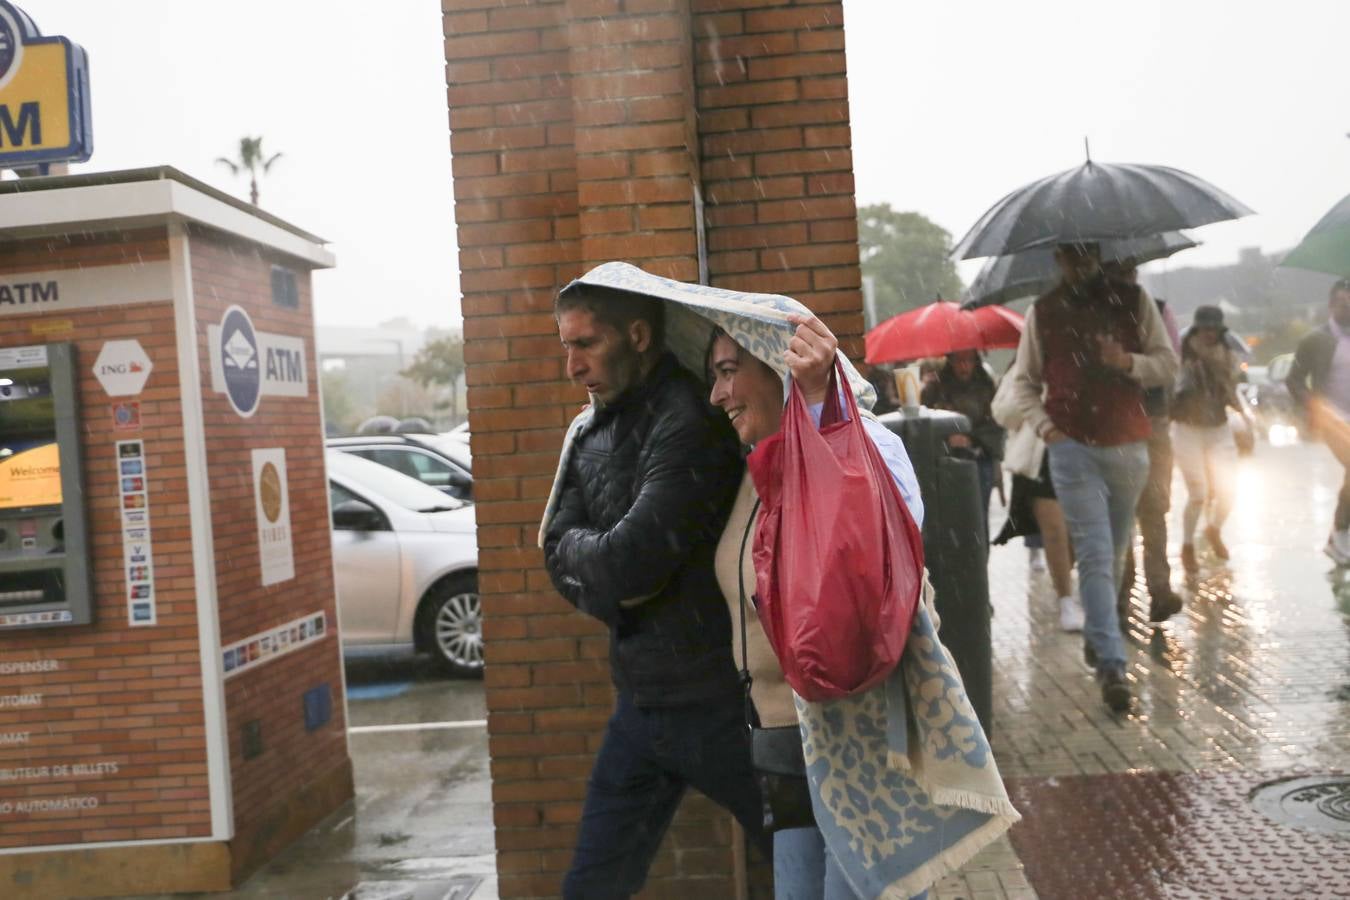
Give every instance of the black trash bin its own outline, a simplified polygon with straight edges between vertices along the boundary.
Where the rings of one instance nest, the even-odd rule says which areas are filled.
[[[971,424],[964,415],[921,407],[916,413],[895,412],[880,417],[880,421],[903,439],[918,478],[925,511],[922,531],[927,566],[935,591],[935,603],[941,619],[941,637],[961,672],[967,694],[987,735],[992,733],[992,665],[991,628],[987,560],[989,550],[976,462],[952,456],[945,439],[955,432],[969,433]]]

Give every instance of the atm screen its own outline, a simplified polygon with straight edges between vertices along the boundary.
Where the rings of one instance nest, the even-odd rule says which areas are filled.
[[[62,494],[54,401],[51,386],[51,373],[44,353],[38,356],[30,351],[42,348],[25,348],[31,352],[23,355],[8,354],[0,358],[0,510],[56,506],[62,504]]]

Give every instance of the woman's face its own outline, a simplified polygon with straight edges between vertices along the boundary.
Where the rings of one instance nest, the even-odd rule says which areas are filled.
[[[977,364],[977,354],[973,351],[962,351],[948,355],[947,364],[952,370],[958,381],[967,382],[972,378]]]
[[[1197,342],[1203,347],[1211,348],[1217,345],[1221,339],[1221,332],[1216,328],[1205,326],[1196,329]]]
[[[720,335],[714,344],[710,358],[710,373],[713,383],[710,402],[724,411],[743,444],[752,445],[776,433],[780,428],[783,410],[783,382],[771,368],[740,348],[730,337]]]

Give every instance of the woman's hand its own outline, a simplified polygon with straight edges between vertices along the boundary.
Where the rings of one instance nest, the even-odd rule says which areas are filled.
[[[838,343],[836,338],[826,325],[813,315],[805,316],[793,313],[788,315],[788,320],[798,327],[783,357],[793,378],[799,385],[808,404],[824,402],[829,383],[829,377],[834,365]]]

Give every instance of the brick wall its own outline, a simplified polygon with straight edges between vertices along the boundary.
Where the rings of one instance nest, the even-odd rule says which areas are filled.
[[[852,355],[861,356],[861,302],[840,4],[753,0],[555,0],[505,5],[497,0],[443,0],[447,75],[479,528],[480,576],[489,659],[486,676],[500,890],[503,897],[554,897],[573,846],[586,777],[611,705],[604,630],[569,608],[551,589],[534,542],[565,426],[585,397],[565,382],[550,303],[558,288],[593,264],[619,258],[671,277],[697,281],[696,189],[704,195],[710,281],[719,286],[790,294],[824,315]],[[673,826],[644,896],[733,896],[737,890],[730,819],[701,798],[690,798]]]
[[[0,695],[40,692],[44,698],[39,708],[0,710],[0,734],[30,731],[32,737],[22,745],[0,746],[0,769],[83,763],[115,763],[115,773],[77,778],[0,781],[0,803],[66,796],[93,796],[98,809],[66,813],[0,813],[0,848],[209,836],[210,824],[193,562],[187,510],[186,475],[172,306],[168,296],[161,302],[43,314],[11,314],[0,317],[0,347],[67,341],[74,343],[80,407],[83,411],[82,447],[95,619],[93,626],[0,632],[0,661],[56,660],[57,672],[0,676]],[[153,629],[128,627],[116,441],[140,437],[145,443],[158,623]],[[0,274],[166,260],[169,249],[163,229],[113,235],[85,235],[0,244]],[[114,431],[110,399],[93,375],[93,363],[105,341],[136,336],[154,365],[141,396],[142,429],[135,432]]]
[[[226,711],[236,831],[236,869],[280,849],[257,835],[276,829],[275,822],[289,818],[286,808],[308,784],[334,775],[350,784],[342,693],[341,658],[335,631],[336,619],[318,381],[312,331],[312,297],[308,272],[280,255],[202,228],[190,230],[190,252],[211,495],[211,511],[222,645],[227,645],[314,612],[325,611],[330,630],[328,637],[230,677],[226,682]],[[226,396],[212,390],[207,327],[219,324],[226,309],[235,303],[247,310],[256,331],[303,337],[309,394],[305,397],[261,396],[256,413],[245,420],[232,409]],[[251,450],[284,447],[288,481],[295,578],[268,586],[262,586],[254,495]],[[333,706],[331,721],[312,733],[304,729],[303,692],[322,683],[331,687]],[[298,272],[299,304],[294,310],[278,306],[271,299],[271,265],[289,265]],[[260,721],[264,751],[253,759],[244,759],[243,726],[254,719]]]

